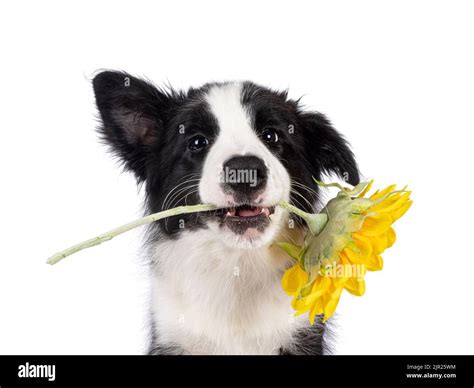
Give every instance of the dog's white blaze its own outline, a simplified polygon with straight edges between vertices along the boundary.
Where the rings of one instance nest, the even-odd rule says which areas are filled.
[[[271,206],[283,199],[287,200],[289,196],[290,184],[289,174],[280,162],[262,142],[251,126],[248,113],[241,103],[242,83],[229,83],[211,88],[206,97],[211,111],[216,118],[219,126],[219,135],[210,150],[204,163],[202,176],[199,188],[199,193],[203,202],[224,206],[229,205],[231,201],[223,192],[220,186],[223,172],[223,164],[233,156],[242,155],[255,155],[263,160],[268,170],[268,177],[266,191],[260,196],[261,206]]]
[[[258,196],[259,206],[266,207],[276,205],[280,200],[289,200],[290,186],[290,179],[287,171],[277,158],[273,155],[252,129],[248,113],[241,101],[242,83],[229,83],[211,88],[206,96],[206,100],[219,125],[219,133],[206,158],[199,187],[199,194],[202,202],[224,207],[233,205],[233,198],[229,195],[225,194],[221,186],[224,163],[233,156],[242,155],[253,155],[262,159],[268,170],[267,184],[263,193]],[[284,211],[277,207],[271,218],[270,224],[260,236],[249,238],[239,236],[229,230],[221,228],[215,222],[209,225],[212,232],[221,236],[222,240],[232,247],[251,248],[269,244],[283,226]]]

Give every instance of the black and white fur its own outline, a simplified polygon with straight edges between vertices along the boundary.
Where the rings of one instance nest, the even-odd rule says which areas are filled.
[[[287,240],[301,243],[305,228],[303,223],[275,205],[281,200],[286,200],[306,211],[313,210],[319,206],[318,189],[311,178],[320,179],[323,173],[335,173],[352,184],[359,182],[358,168],[348,145],[325,117],[318,113],[303,111],[298,101],[289,99],[286,92],[279,92],[248,82],[212,83],[183,92],[154,87],[151,83],[122,72],[105,71],[95,76],[93,85],[102,124],[99,131],[105,141],[145,188],[147,213],[152,213],[184,204],[211,203],[225,210],[172,217],[149,227],[146,245],[152,277],[152,338],[149,354],[327,354],[326,327],[319,318],[314,326],[310,326],[307,315],[293,317],[291,298],[283,292],[281,285],[282,274],[292,263],[282,250],[272,245],[276,241]],[[227,184],[223,178],[223,168],[228,165],[235,169],[252,169],[257,172],[259,185]]]

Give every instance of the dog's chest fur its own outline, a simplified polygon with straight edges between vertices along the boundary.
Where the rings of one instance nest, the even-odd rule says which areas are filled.
[[[288,264],[288,257],[278,248],[265,248],[248,251],[242,250],[231,250],[216,239],[211,239],[208,230],[183,232],[179,239],[164,241],[155,244],[152,249],[154,263],[152,307],[154,344],[151,353],[208,354],[278,354],[294,349],[303,332],[310,331],[314,334],[315,329],[308,327],[307,316],[294,317],[291,305],[291,298],[284,293],[281,287],[281,277]]]

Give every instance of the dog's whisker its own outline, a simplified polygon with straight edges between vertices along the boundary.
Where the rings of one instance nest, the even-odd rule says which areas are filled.
[[[318,195],[318,192],[312,188],[306,185],[291,178],[290,177],[290,181],[292,185],[296,186],[305,190],[306,191],[315,195]]]
[[[182,186],[192,182],[196,182],[200,181],[200,178],[191,178],[187,180],[183,182],[182,182],[175,186],[169,191],[167,195],[163,201],[162,208],[162,210],[166,210],[169,208],[168,203],[173,192]]]
[[[181,192],[184,190],[190,190],[192,191],[180,197],[173,203],[170,202],[170,208],[176,207],[182,199],[187,197],[187,196],[197,192],[200,190],[197,188],[197,185],[192,185],[184,188]],[[165,221],[165,227],[167,231],[168,229],[167,230],[168,225],[168,218],[166,218]]]
[[[302,208],[302,206],[300,202],[295,198],[294,198],[290,200],[290,204],[299,208]],[[293,218],[292,218],[296,223],[297,224],[304,227],[307,225],[299,218],[301,217],[295,217]]]
[[[305,190],[312,195],[317,198],[318,197],[318,193],[313,189],[308,186],[301,183],[293,179],[290,179],[292,185],[296,186]]]
[[[180,197],[175,200],[172,207],[176,207],[177,206],[183,201],[184,201],[184,205],[188,205],[187,204],[186,200],[188,196],[194,194],[198,192],[198,189],[196,188],[187,193],[185,193]],[[193,188],[188,188],[191,189]]]
[[[187,190],[191,188],[195,188],[199,186],[199,183],[195,183],[197,184],[192,184],[181,188],[173,193],[173,195],[169,197],[167,204],[166,203],[167,207],[165,209],[171,208],[174,206],[170,206],[174,199],[179,196],[182,192]]]
[[[173,187],[168,193],[164,200],[163,199],[163,204],[165,204],[169,196],[178,188],[190,182],[199,180],[199,177],[197,176],[192,176],[188,178],[190,179],[186,179],[183,181],[184,178],[180,180],[180,182]],[[195,174],[191,174],[189,175],[193,175]]]
[[[309,208],[313,213],[314,211],[314,205],[309,200],[296,190],[295,189],[291,189],[290,193],[297,195],[301,198],[308,204]],[[298,202],[301,206],[301,202],[298,201]]]

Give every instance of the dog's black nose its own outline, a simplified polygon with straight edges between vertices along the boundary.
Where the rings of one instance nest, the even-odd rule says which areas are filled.
[[[243,156],[235,156],[225,162],[223,166],[223,186],[225,191],[241,197],[241,200],[251,200],[253,195],[259,193],[265,186],[267,179],[267,169],[262,159],[259,158],[253,155],[245,155]]]

